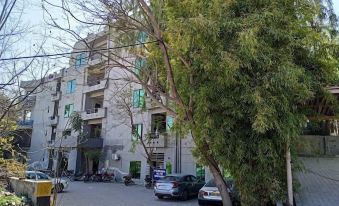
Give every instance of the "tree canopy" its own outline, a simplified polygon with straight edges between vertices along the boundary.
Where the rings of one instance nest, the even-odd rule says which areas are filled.
[[[293,145],[297,141],[306,120],[306,111],[302,106],[304,102],[323,92],[325,87],[338,82],[338,60],[335,52],[338,45],[332,37],[335,33],[335,17],[329,8],[330,2],[310,1],[306,0],[296,1],[286,1],[274,0],[254,1],[250,0],[234,1],[217,0],[210,1],[174,0],[164,2],[160,21],[170,53],[175,83],[185,105],[189,105],[193,117],[191,121],[185,121],[185,111],[177,107],[179,115],[177,121],[186,123],[180,126],[191,129],[196,145],[196,155],[206,161],[202,154],[208,142],[208,154],[214,157],[221,166],[230,170],[235,179],[240,192],[243,205],[262,205],[278,199],[283,199],[286,194],[286,175],[285,159],[286,145],[290,144],[293,152]],[[157,66],[161,65],[158,48],[154,47],[150,56],[155,61]],[[334,20],[331,26],[328,19]]]

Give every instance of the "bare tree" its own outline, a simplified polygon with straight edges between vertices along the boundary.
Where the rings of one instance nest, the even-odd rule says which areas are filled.
[[[109,36],[115,36],[110,41],[120,48],[110,47],[104,51],[98,51],[108,59],[107,70],[111,71],[115,68],[119,68],[128,74],[123,80],[141,85],[151,100],[169,114],[173,116],[177,115],[177,110],[183,111],[183,117],[180,119],[193,127],[197,127],[194,122],[193,100],[191,97],[187,104],[182,99],[174,80],[174,73],[170,58],[178,58],[187,69],[191,69],[190,64],[176,49],[170,47],[163,36],[163,25],[161,25],[161,8],[162,1],[152,2],[155,9],[152,9],[146,1],[142,0],[130,1],[110,0],[84,1],[62,0],[60,5],[53,4],[47,0],[44,0],[43,5],[47,13],[52,14],[47,7],[57,8],[62,10],[64,15],[68,22],[72,20],[77,22],[88,29],[101,27],[105,26]],[[207,140],[197,143],[197,149],[198,149],[213,175],[222,197],[224,206],[232,205],[217,159],[213,156]],[[135,71],[135,64],[130,56],[147,58],[147,51],[154,46],[158,47],[161,54],[161,65],[157,65],[157,62],[151,62],[152,67],[143,70],[141,74]],[[58,28],[74,36],[78,40],[84,42],[90,53],[95,49],[85,41],[87,40],[83,38],[68,25],[64,27],[57,23],[51,14],[51,18],[50,25]],[[134,43],[139,34],[146,34],[148,41],[140,40]],[[127,106],[125,109],[126,113],[132,116]],[[191,131],[191,135],[195,141],[195,134]],[[119,45],[125,45],[126,48],[119,47]],[[132,117],[130,123],[134,122]],[[144,152],[148,151],[146,147]]]

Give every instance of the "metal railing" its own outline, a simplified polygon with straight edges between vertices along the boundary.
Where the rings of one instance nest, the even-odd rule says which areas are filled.
[[[103,108],[89,108],[91,109],[86,109],[86,114],[90,114],[97,113],[102,109],[105,109]]]
[[[18,120],[17,123],[19,126],[33,126],[33,122],[35,121],[32,120]]]

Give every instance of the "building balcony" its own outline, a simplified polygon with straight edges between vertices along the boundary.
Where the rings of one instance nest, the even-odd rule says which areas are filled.
[[[97,119],[101,118],[105,118],[106,116],[106,108],[93,108],[91,109],[85,109],[87,110],[82,113],[82,119],[85,120]]]
[[[61,92],[59,91],[56,92],[51,95],[51,101],[59,101],[61,97]]]
[[[33,127],[33,125],[34,121],[32,120],[18,120],[17,123],[18,129],[29,129]]]
[[[59,117],[57,116],[53,116],[49,117],[49,125],[57,125],[58,123],[58,121]]]
[[[146,146],[149,148],[162,148],[166,147],[166,134],[161,134],[152,133],[148,134],[148,141],[146,142]]]
[[[86,137],[88,138],[83,138],[79,140],[78,147],[83,148],[102,148],[103,146],[103,138],[98,137],[96,138]]]
[[[84,91],[83,89],[84,93],[85,93],[101,90],[105,89],[107,86],[107,79],[100,79],[102,80],[97,80],[89,82],[85,87],[84,85]]]

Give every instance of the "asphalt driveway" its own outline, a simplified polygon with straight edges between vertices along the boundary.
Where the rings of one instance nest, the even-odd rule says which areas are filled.
[[[64,192],[58,194],[58,198],[57,206],[124,206],[182,206],[198,206],[197,198],[192,198],[188,201],[184,201],[168,199],[160,200],[153,195],[153,189],[147,189],[140,185],[126,186],[120,183],[92,183],[74,182],[70,182],[69,188]]]

